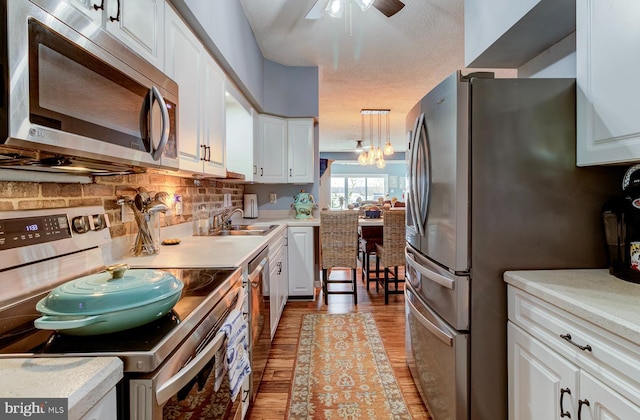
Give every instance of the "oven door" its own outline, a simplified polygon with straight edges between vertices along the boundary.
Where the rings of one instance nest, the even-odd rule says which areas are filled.
[[[243,384],[243,390],[234,401],[230,400],[228,374],[224,376],[218,392],[214,392],[215,375],[214,368],[215,356],[225,343],[225,333],[218,331],[233,308],[242,310],[244,298],[243,288],[239,284],[218,303],[203,322],[191,333],[189,337],[157,371],[147,375],[125,375],[125,384],[128,388],[129,404],[129,418],[133,420],[161,420],[185,418],[191,416],[210,419],[238,419],[242,417],[242,406],[248,403],[249,394],[248,377]]]
[[[468,400],[469,378],[468,366],[469,344],[469,334],[455,331],[433,311],[420,300],[409,284],[405,289],[406,313],[406,339],[407,363],[424,402],[432,416],[437,419],[467,420],[468,416]]]
[[[0,141],[8,146],[98,161],[152,168],[178,169],[177,148],[177,85],[165,75],[129,51],[97,27],[91,30],[93,24],[72,6],[63,2],[57,7],[50,5],[51,14],[27,1],[7,2],[8,42],[8,62],[5,71],[10,80],[9,105],[0,104],[3,113],[9,113]],[[56,163],[43,161],[42,166]]]

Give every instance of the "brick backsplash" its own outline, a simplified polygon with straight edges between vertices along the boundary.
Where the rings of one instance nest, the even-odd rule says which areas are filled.
[[[121,207],[117,203],[119,197],[124,196],[134,197],[140,186],[153,193],[163,191],[169,193],[170,197],[167,204],[172,204],[175,196],[182,196],[183,214],[179,216],[173,215],[160,215],[160,224],[164,227],[192,221],[194,210],[204,204],[213,213],[222,212],[229,209],[243,206],[244,185],[211,179],[198,180],[162,174],[146,173],[133,175],[119,175],[95,178],[94,182],[89,184],[69,183],[27,182],[0,181],[0,210],[13,210],[70,207],[89,205],[102,205],[111,222],[110,232],[113,238],[137,233],[136,222],[121,222]],[[232,207],[223,207],[223,197],[226,193],[231,194]]]

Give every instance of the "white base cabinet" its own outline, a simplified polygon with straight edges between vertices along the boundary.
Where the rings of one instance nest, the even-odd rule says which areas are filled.
[[[587,420],[604,419],[640,419],[640,347],[593,324],[581,319],[509,285],[508,292],[509,321],[507,326],[508,336],[508,372],[509,419],[514,420],[562,419],[566,418]]]
[[[577,116],[577,162],[579,166],[640,161],[640,118],[638,118],[638,99],[640,95],[640,85],[634,82],[637,70],[640,66],[640,55],[635,53],[640,45],[640,14],[637,0],[620,0],[612,1],[590,0],[576,0]]]
[[[271,340],[274,338],[280,318],[286,304],[288,296],[287,248],[287,231],[285,228],[269,245],[269,285],[270,313],[270,322]]]
[[[314,234],[313,227],[288,227],[288,247],[289,281],[288,291],[290,297],[308,298],[313,299],[314,295]]]

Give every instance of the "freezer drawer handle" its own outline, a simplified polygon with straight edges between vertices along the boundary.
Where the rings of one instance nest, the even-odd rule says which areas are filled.
[[[564,394],[567,393],[565,394],[571,395],[570,389],[568,388],[563,388],[561,389],[560,400],[560,416],[561,418],[566,417],[571,418],[571,416],[569,412],[564,410],[563,405]]]
[[[408,264],[422,275],[437,283],[446,288],[453,290],[455,285],[455,281],[446,277],[433,272],[427,270],[423,267],[416,261],[411,253],[407,251],[405,252]]]
[[[412,314],[417,318],[419,322],[433,334],[444,343],[450,347],[453,347],[453,337],[446,332],[442,330],[435,325],[420,313],[417,309],[413,304],[409,295],[411,293],[405,288],[405,300]]]
[[[560,337],[581,350],[585,351],[592,351],[592,350],[591,346],[587,344],[583,346],[576,343],[577,342],[572,341],[572,336],[568,333],[566,334],[561,334]]]

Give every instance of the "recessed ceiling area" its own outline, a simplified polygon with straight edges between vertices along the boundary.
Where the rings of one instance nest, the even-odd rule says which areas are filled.
[[[294,66],[319,66],[319,139],[321,152],[339,152],[353,149],[361,136],[360,110],[365,108],[390,109],[390,139],[395,150],[404,151],[406,141],[405,118],[412,106],[433,87],[451,73],[464,67],[463,8],[464,0],[402,0],[406,6],[389,18],[373,7],[363,12],[353,0],[345,0],[347,7],[342,18],[338,19],[326,15],[314,20],[304,19],[317,0],[240,0],[264,57],[280,64]]]

